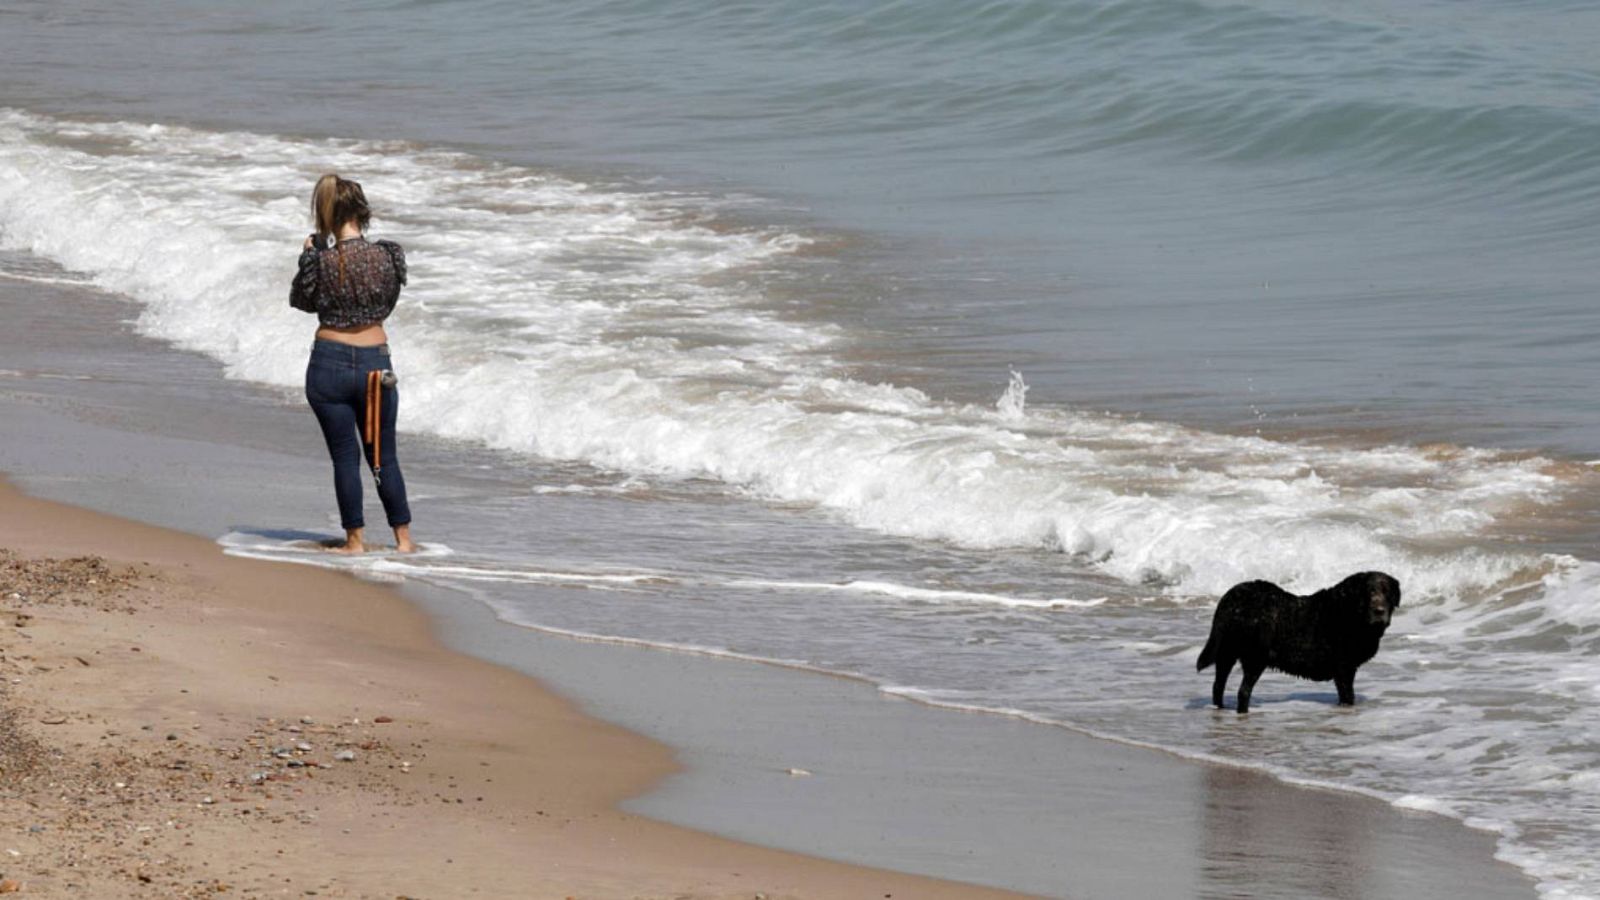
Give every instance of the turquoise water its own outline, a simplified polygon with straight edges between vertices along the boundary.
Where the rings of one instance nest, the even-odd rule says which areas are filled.
[[[0,9],[0,277],[103,290],[128,301],[138,332],[217,359],[227,377],[269,386],[295,405],[309,323],[283,303],[314,174],[334,167],[367,183],[379,233],[408,247],[414,278],[391,325],[404,387],[402,427],[448,471],[418,504],[447,553],[359,566],[465,590],[519,625],[781,660],[861,675],[897,693],[1026,716],[1375,795],[1488,827],[1552,897],[1599,895],[1600,568],[1594,459],[1600,455],[1593,214],[1600,149],[1600,12],[1562,3],[703,3],[671,2],[287,4],[245,11],[166,1],[136,10],[43,2]],[[1331,693],[1281,677],[1264,681],[1249,724],[1213,719],[1192,666],[1214,597],[1233,582],[1262,576],[1306,592],[1368,567],[1399,575],[1407,597],[1352,716],[1329,710]],[[249,529],[221,537],[234,552],[280,557],[295,551]]]

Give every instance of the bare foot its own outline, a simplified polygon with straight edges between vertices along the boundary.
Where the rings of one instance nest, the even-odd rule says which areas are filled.
[[[363,529],[347,529],[345,541],[330,541],[323,544],[324,549],[336,553],[351,555],[365,553]]]
[[[416,552],[417,547],[410,535],[410,530],[409,525],[396,526],[394,530],[396,541],[396,551],[400,553],[411,553]]]

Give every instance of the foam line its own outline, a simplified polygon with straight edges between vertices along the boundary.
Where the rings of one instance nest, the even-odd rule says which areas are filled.
[[[584,182],[446,151],[393,143],[301,139],[135,123],[80,123],[0,110],[0,247],[43,257],[140,302],[139,331],[218,358],[229,376],[292,388],[302,377],[310,320],[287,307],[285,296],[305,218],[303,196],[316,171],[330,166],[361,173],[383,216],[374,231],[406,244],[416,275],[390,325],[406,394],[402,428],[627,472],[713,479],[760,497],[815,505],[858,527],[978,549],[1055,549],[1118,579],[1183,594],[1215,594],[1241,579],[1263,577],[1306,591],[1335,582],[1354,565],[1391,571],[1418,597],[1484,591],[1538,562],[1530,553],[1437,551],[1509,525],[1581,487],[1547,461],[1465,448],[1341,448],[1269,441],[1050,407],[1016,375],[998,408],[940,403],[911,388],[852,380],[829,354],[842,332],[834,325],[788,318],[726,276],[781,265],[811,239],[793,231],[719,221],[717,198]],[[61,137],[97,138],[97,154],[61,144]]]

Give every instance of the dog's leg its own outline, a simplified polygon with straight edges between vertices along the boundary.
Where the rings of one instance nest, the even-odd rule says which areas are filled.
[[[1351,669],[1337,672],[1334,679],[1338,695],[1338,703],[1342,706],[1353,706],[1355,702],[1355,697],[1353,686],[1355,671]]]
[[[1219,709],[1224,708],[1224,697],[1226,685],[1235,664],[1235,658],[1224,654],[1218,656],[1215,662],[1215,675],[1212,696],[1214,705]]]
[[[1253,687],[1265,669],[1264,663],[1244,660],[1242,669],[1243,675],[1237,698],[1237,713],[1242,714],[1247,714]]]

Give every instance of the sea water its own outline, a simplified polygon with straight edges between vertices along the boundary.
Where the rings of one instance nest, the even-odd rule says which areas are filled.
[[[846,671],[930,702],[997,710],[1365,793],[1490,828],[1550,896],[1600,896],[1600,558],[1596,558],[1600,306],[1593,301],[1600,13],[1572,3],[1079,2],[653,3],[286,4],[247,11],[179,1],[112,10],[66,1],[0,11],[0,278],[88,283],[125,300],[140,332],[219,359],[229,377],[272,386],[297,404],[311,322],[285,304],[313,178],[330,169],[362,180],[375,207],[374,233],[406,245],[413,277],[391,322],[404,432],[443,442],[459,460],[440,485],[415,485],[424,532],[455,551],[357,563],[374,574],[457,586],[514,624]],[[1334,709],[1332,688],[1268,674],[1248,722],[1208,712],[1209,677],[1192,669],[1217,594],[1252,577],[1310,592],[1365,568],[1399,576],[1405,598],[1378,658],[1360,672],[1356,712]],[[222,535],[235,552],[293,556],[269,534]],[[328,511],[307,510],[306,528],[329,528]]]

